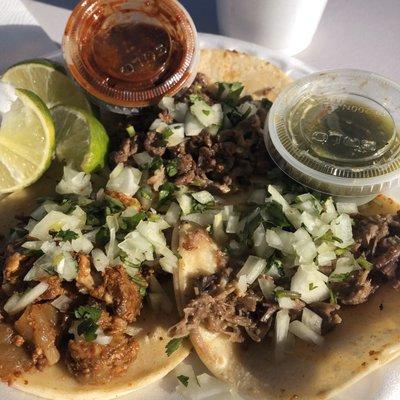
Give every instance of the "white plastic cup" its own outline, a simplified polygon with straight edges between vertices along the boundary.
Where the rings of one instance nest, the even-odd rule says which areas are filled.
[[[328,0],[217,0],[217,6],[219,26],[221,31],[224,35],[256,43],[274,50],[279,51],[287,55],[294,55],[304,50],[310,43],[317,28]]]

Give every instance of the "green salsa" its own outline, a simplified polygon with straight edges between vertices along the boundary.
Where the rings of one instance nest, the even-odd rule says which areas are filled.
[[[310,156],[345,167],[368,165],[384,162],[396,137],[395,124],[389,113],[383,107],[368,99],[361,103],[359,99],[355,100],[352,95],[324,97],[311,96],[297,103],[290,117],[290,128],[292,135],[292,139],[297,145],[299,150],[308,151]]]

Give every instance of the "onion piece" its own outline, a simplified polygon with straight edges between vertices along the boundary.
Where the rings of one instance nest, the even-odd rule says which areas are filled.
[[[10,298],[4,306],[4,310],[10,315],[14,315],[25,309],[29,305],[36,301],[49,287],[49,283],[41,282],[33,288],[27,290],[23,295],[18,298],[14,295]]]
[[[109,261],[106,255],[101,249],[96,248],[94,249],[93,249],[91,253],[93,264],[95,268],[98,272],[104,272],[105,270],[108,266],[109,265]]]
[[[198,202],[202,204],[206,204],[211,202],[215,202],[215,198],[214,197],[210,192],[203,190],[204,191],[195,192],[191,194],[194,199]]]
[[[51,305],[59,310],[64,313],[68,311],[69,307],[72,302],[72,299],[65,295],[61,295],[55,299],[51,302]]]
[[[292,334],[305,341],[316,344],[317,345],[322,345],[324,341],[324,338],[320,335],[315,332],[310,328],[303,323],[303,322],[297,320],[292,322],[289,325],[289,330]]]
[[[119,163],[110,174],[109,179],[107,183],[106,188],[114,191],[122,193],[128,196],[132,196],[136,193],[139,188],[139,184],[141,179],[142,173],[140,170],[132,167],[125,166],[121,163]]]
[[[126,329],[125,330],[125,334],[129,335],[130,336],[135,337],[142,333],[144,329],[143,327],[138,327],[131,325],[127,325]]]
[[[60,182],[56,186],[55,191],[60,194],[76,194],[85,196],[89,196],[92,190],[91,178],[90,174],[88,174],[81,172],[75,170],[69,166],[65,166],[63,176]]]
[[[173,202],[172,202],[169,207],[166,214],[165,215],[165,221],[171,226],[173,226],[177,224],[178,223],[181,212],[181,208],[180,207],[177,203]]]
[[[238,279],[243,275],[246,276],[247,284],[251,285],[265,269],[267,262],[266,260],[252,255],[250,255],[243,266],[237,274]]]
[[[273,278],[267,275],[263,275],[258,278],[258,282],[263,295],[266,300],[270,300],[274,298],[274,293],[276,286],[274,282]]]
[[[153,160],[153,159],[146,150],[145,152],[137,153],[132,156],[137,165],[141,166],[139,167],[144,167],[151,164]]]
[[[340,214],[357,214],[358,212],[358,207],[356,203],[349,203],[341,202],[337,202],[336,205],[337,212]]]
[[[222,212],[220,212],[214,216],[213,224],[213,228],[212,233],[213,231],[213,236],[217,243],[220,244],[225,243],[227,240],[227,235],[225,234],[223,220],[223,216]]]
[[[239,223],[239,216],[237,215],[230,215],[227,221],[226,229],[225,229],[227,234],[233,234],[237,232]]]
[[[277,312],[275,322],[275,341],[276,345],[277,355],[283,350],[286,344],[288,336],[290,319],[289,313],[287,309],[284,309]]]
[[[304,308],[302,312],[302,322],[316,333],[320,335],[321,335],[322,319],[319,315],[307,308]]]
[[[178,203],[182,211],[183,215],[187,215],[187,214],[191,213],[192,209],[192,201],[190,196],[186,194],[182,193],[181,193],[176,196],[176,198]]]
[[[183,215],[181,218],[182,221],[187,221],[196,223],[204,227],[206,227],[212,224],[214,220],[215,212],[211,211],[207,211],[209,212],[199,213],[192,213],[187,215]]]

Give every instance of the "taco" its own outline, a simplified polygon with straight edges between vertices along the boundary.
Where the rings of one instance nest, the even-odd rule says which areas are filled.
[[[261,255],[257,247],[257,233],[250,248],[240,240],[244,233],[239,227],[236,235],[230,235],[228,247],[217,246],[214,238],[204,228],[192,223],[185,223],[180,227],[177,242],[177,250],[181,258],[174,274],[177,301],[183,316],[182,321],[171,330],[171,335],[177,337],[189,336],[196,351],[207,368],[217,377],[227,382],[241,393],[256,399],[323,399],[330,398],[349,385],[398,356],[400,349],[398,275],[398,215],[372,216],[352,215],[355,225],[353,229],[354,243],[345,250],[339,242],[329,241],[329,236],[315,241],[318,262],[305,264],[293,258],[292,248],[299,257],[306,257],[312,242],[306,236],[312,236],[306,228],[283,230],[272,226],[268,215],[264,213],[262,225],[270,227],[265,230],[266,239],[273,252]],[[290,245],[281,245],[286,240],[294,240]],[[324,253],[329,247],[336,255]],[[247,220],[245,226],[252,223]]]

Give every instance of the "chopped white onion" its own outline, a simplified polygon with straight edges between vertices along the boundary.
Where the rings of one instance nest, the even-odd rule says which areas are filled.
[[[265,269],[267,262],[266,260],[252,255],[250,255],[243,266],[237,274],[238,279],[241,275],[245,275],[248,284],[251,285]]]
[[[278,304],[281,309],[292,309],[296,308],[297,304],[294,300],[289,297],[284,296],[278,298]]]
[[[214,216],[213,225],[213,231],[212,229],[214,239],[217,243],[221,244],[227,241],[227,236],[225,233],[223,220],[223,216],[222,212],[220,212]]]
[[[72,299],[65,295],[61,295],[55,299],[50,304],[62,312],[67,312],[71,303],[72,303]]]
[[[76,239],[72,240],[71,243],[72,248],[76,253],[80,253],[81,252],[87,254],[91,252],[93,248],[93,246],[90,240],[83,236],[81,236]]]
[[[304,308],[302,312],[302,322],[316,333],[320,335],[321,335],[322,319],[319,315],[307,308]]]
[[[274,298],[274,293],[276,286],[272,277],[265,275],[263,275],[258,278],[258,282],[261,290],[266,300],[270,300]]]
[[[162,98],[158,105],[160,109],[165,110],[172,114],[173,114],[175,109],[174,98],[169,96],[166,96]]]
[[[107,268],[109,264],[109,260],[105,254],[101,249],[96,248],[94,249],[93,249],[91,253],[93,264],[96,270],[100,272],[104,272],[106,268]]]
[[[222,212],[223,216],[223,220],[226,221],[229,219],[230,215],[232,215],[234,212],[234,206],[232,205],[225,205],[223,208]]]
[[[239,217],[240,216],[232,214],[234,215],[230,215],[227,221],[226,229],[226,233],[232,234],[237,233],[238,229],[239,221]]]
[[[139,327],[131,325],[127,325],[126,330],[125,328],[125,333],[130,336],[135,337],[142,333],[144,329],[143,327]]]
[[[156,252],[160,253],[166,246],[166,239],[163,233],[162,233],[160,225],[156,222],[149,221],[145,221],[141,220],[135,229],[152,244],[155,248]]]
[[[141,167],[143,167],[151,164],[153,159],[146,150],[145,152],[137,153],[132,156],[135,162]]]
[[[353,235],[352,230],[352,220],[349,215],[345,214],[341,214],[341,215],[332,221],[330,225],[330,228],[334,237],[340,239],[335,241],[335,244],[337,247],[344,248],[354,243]]]
[[[183,221],[187,221],[196,223],[204,227],[206,227],[212,224],[214,220],[215,212],[211,211],[206,211],[208,212],[200,213],[193,213],[186,215],[182,216],[181,219]]]
[[[33,288],[27,290],[23,295],[18,297],[18,298],[14,295],[7,301],[3,308],[10,315],[14,315],[25,309],[29,305],[36,301],[49,287],[48,283],[41,282]]]
[[[30,233],[30,236],[43,241],[50,240],[53,238],[49,233],[50,230],[58,231],[61,230],[70,230],[75,231],[81,229],[84,225],[80,219],[73,215],[68,215],[58,211],[50,211],[42,220],[37,223]]]
[[[320,335],[315,332],[310,328],[300,321],[297,320],[292,322],[289,325],[289,330],[292,334],[305,341],[316,344],[317,345],[322,345],[324,338]]]
[[[187,104],[183,102],[179,102],[175,104],[174,117],[174,118],[177,122],[182,123],[185,121],[185,118],[188,111],[188,104]]]
[[[336,205],[337,212],[340,214],[357,214],[358,212],[358,207],[356,203],[349,203],[341,202],[337,202]]]
[[[103,330],[100,328],[99,327],[96,331],[96,334],[97,336],[94,342],[103,346],[105,346],[111,343],[112,339],[112,336],[105,335]]]
[[[189,111],[186,115],[184,125],[185,123],[185,135],[188,136],[196,136],[200,134],[200,132],[206,127],[190,112]]]
[[[69,252],[58,252],[53,255],[52,263],[54,266],[55,270],[61,278],[69,282],[75,279],[77,275],[77,266],[76,262],[73,258]]]
[[[179,193],[176,197],[178,203],[182,211],[183,215],[187,215],[187,214],[191,213],[192,207],[192,200],[190,196],[184,193]]]
[[[81,172],[75,170],[69,166],[65,166],[62,180],[57,184],[55,189],[57,193],[62,194],[76,194],[86,196],[90,195],[91,191],[92,191],[91,178],[90,174],[88,174]]]
[[[167,147],[173,147],[178,145],[184,141],[185,140],[184,125],[185,124],[179,123],[175,124],[168,125],[168,129],[170,129],[172,133],[166,140],[167,142]]]
[[[139,188],[139,184],[141,179],[142,173],[141,171],[135,168],[127,166],[126,167],[120,162],[110,174],[109,180],[106,185],[107,189],[115,191],[120,192],[128,196],[132,196],[136,193]]]
[[[191,194],[194,199],[198,202],[202,204],[207,204],[215,201],[215,200],[214,196],[209,192],[204,190],[203,191],[195,192]]]
[[[173,202],[172,202],[169,207],[164,217],[167,223],[171,226],[173,226],[177,224],[178,223],[181,212],[181,208],[180,207],[177,203]]]
[[[277,352],[278,353],[282,351],[286,344],[288,336],[290,319],[289,313],[287,309],[284,309],[277,312],[275,322],[275,340]]]
[[[328,277],[323,274],[317,270],[316,266],[310,267],[312,266],[301,265],[293,276],[291,280],[291,285],[290,290],[297,292],[301,294],[301,298],[304,302],[309,303],[319,301],[323,301],[329,298],[329,290],[326,284]]]

